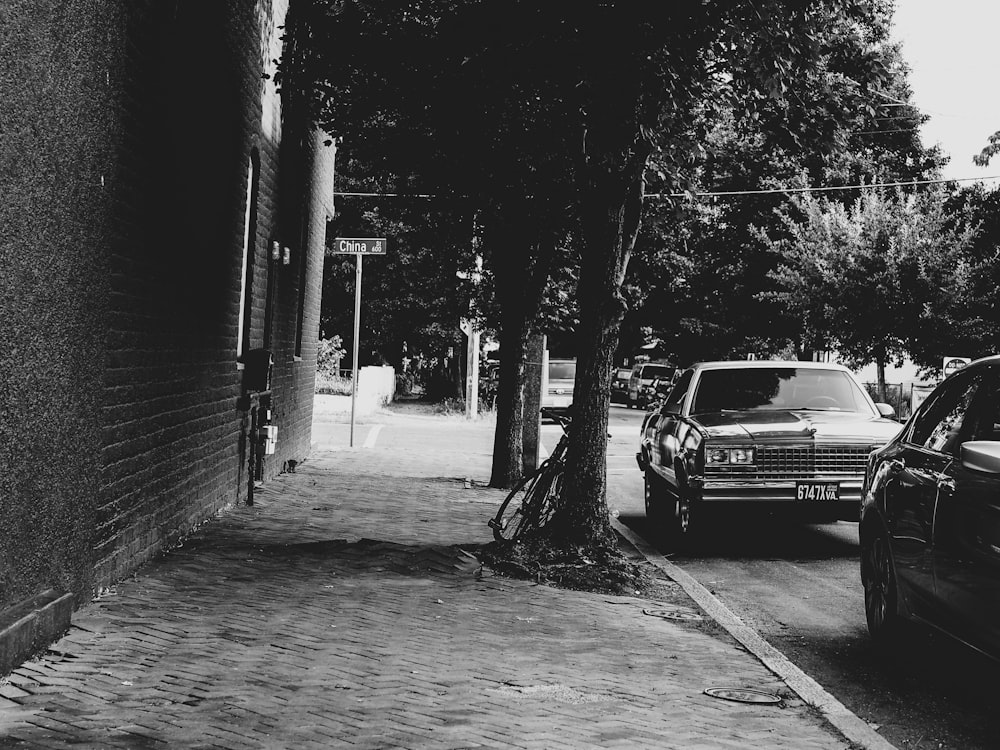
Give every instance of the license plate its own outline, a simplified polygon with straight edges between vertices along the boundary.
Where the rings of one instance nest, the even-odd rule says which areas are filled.
[[[796,499],[800,501],[835,501],[839,500],[839,483],[835,482],[796,482]]]

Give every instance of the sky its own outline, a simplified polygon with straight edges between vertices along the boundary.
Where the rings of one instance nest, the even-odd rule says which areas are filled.
[[[902,43],[903,57],[911,67],[910,80],[914,103],[931,118],[921,129],[924,146],[939,144],[952,159],[942,172],[947,179],[982,178],[1000,174],[1000,155],[995,156],[987,168],[975,166],[971,160],[987,143],[990,135],[1000,130],[1000,92],[994,88],[1000,53],[996,35],[1000,24],[1000,2],[996,0],[896,0],[893,37]],[[998,179],[986,181],[992,186],[1000,185]]]

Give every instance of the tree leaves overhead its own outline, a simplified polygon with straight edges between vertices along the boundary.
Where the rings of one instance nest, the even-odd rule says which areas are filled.
[[[964,298],[970,274],[954,270],[963,263],[973,238],[973,227],[953,225],[944,209],[944,196],[940,191],[908,195],[902,192],[868,191],[846,206],[830,199],[807,196],[793,200],[794,208],[780,212],[787,236],[771,243],[780,247],[784,263],[773,272],[779,290],[768,293],[800,317],[815,349],[834,349],[849,363],[859,368],[870,363],[899,363],[928,327],[937,327],[957,300]]]
[[[310,95],[319,124],[333,136],[341,136],[377,182],[404,191],[463,196],[486,228],[484,245],[513,347],[504,359],[520,360],[517,342],[540,300],[553,257],[579,257],[576,410],[562,502],[551,529],[578,544],[605,543],[612,538],[604,495],[608,392],[611,366],[626,305],[621,288],[640,226],[646,184],[665,193],[693,187],[720,113],[729,115],[736,133],[757,132],[765,149],[814,147],[821,154],[837,149],[840,118],[868,104],[884,76],[875,47],[876,18],[888,5],[874,0],[687,2],[464,0],[319,2],[295,4],[289,60],[281,69],[282,84]],[[713,254],[728,281],[747,262],[730,263],[723,244]],[[510,379],[502,374],[500,399],[517,412],[520,404],[505,388]],[[580,238],[574,253],[556,256],[566,236]],[[498,412],[498,445],[504,437]]]
[[[751,191],[785,187],[834,186],[934,178],[944,161],[937,149],[922,147],[918,125],[924,119],[910,102],[908,71],[896,45],[886,42],[885,13],[875,12],[865,22],[851,21],[842,37],[830,36],[821,65],[796,80],[790,113],[772,103],[760,102],[756,119],[743,115],[740,105],[706,112],[706,158],[695,172],[692,187],[704,191]],[[649,338],[661,341],[661,355],[682,362],[700,359],[774,355],[793,343],[793,353],[802,353],[800,325],[773,296],[759,294],[775,289],[771,273],[782,260],[780,250],[760,244],[754,226],[774,234],[782,231],[774,211],[785,203],[789,194],[779,193],[730,196],[647,205],[647,218],[627,284],[635,309],[625,323],[632,332],[649,325]],[[857,190],[829,193],[832,199],[848,202],[857,197]],[[880,76],[876,79],[858,67],[858,59],[865,59]],[[787,118],[787,132],[772,127],[771,118]],[[636,350],[632,339],[624,352]],[[673,252],[674,262],[663,259]],[[678,274],[685,284],[674,282]]]

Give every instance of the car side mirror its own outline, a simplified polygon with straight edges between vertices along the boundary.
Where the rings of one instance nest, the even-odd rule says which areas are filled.
[[[964,467],[972,470],[996,474],[1000,474],[1000,441],[968,441],[961,445],[960,455],[961,462]]]
[[[880,402],[875,404],[880,416],[884,418],[895,419],[896,413],[894,409],[890,404]]]

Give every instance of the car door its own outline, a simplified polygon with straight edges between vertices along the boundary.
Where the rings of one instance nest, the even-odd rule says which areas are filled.
[[[983,367],[979,393],[968,412],[959,439],[952,449],[953,459],[940,482],[936,512],[933,557],[937,598],[942,602],[942,626],[960,638],[984,645],[1000,654],[1000,475],[976,468],[975,464],[962,462],[962,445],[969,441],[1000,441],[1000,379],[995,368]]]
[[[954,459],[953,454],[964,417],[975,394],[978,381],[971,373],[962,373],[941,386],[919,412],[901,441],[888,451],[883,458],[883,501],[887,528],[891,537],[897,576],[910,611],[932,620],[940,620],[941,609],[935,593],[934,567],[932,558],[935,511],[940,486],[946,477],[946,471]]]
[[[651,462],[655,467],[655,472],[665,479],[673,490],[677,490],[678,482],[675,470],[675,460],[682,448],[683,439],[690,427],[681,416],[684,399],[693,377],[693,371],[688,370],[678,380],[664,402],[655,413],[657,419],[654,436],[650,446]]]

